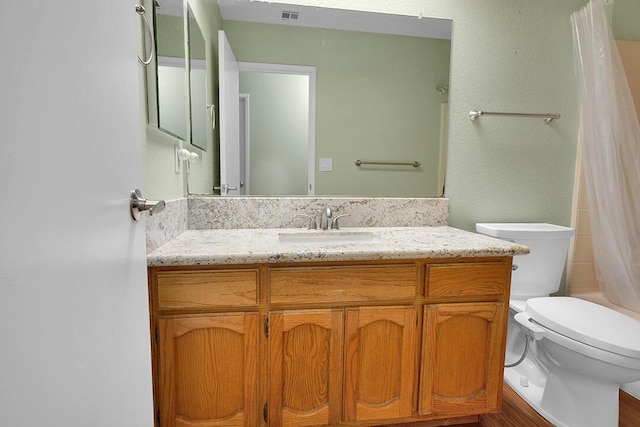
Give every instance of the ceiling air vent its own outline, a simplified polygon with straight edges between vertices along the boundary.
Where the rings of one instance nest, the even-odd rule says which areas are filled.
[[[298,20],[299,16],[299,12],[293,11],[283,11],[281,15],[282,20]]]

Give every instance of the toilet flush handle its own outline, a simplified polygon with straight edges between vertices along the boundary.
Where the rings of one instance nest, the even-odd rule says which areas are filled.
[[[517,322],[532,332],[534,339],[538,340],[542,339],[545,332],[545,329],[535,324],[531,319],[527,313],[523,312],[515,314],[514,318]]]

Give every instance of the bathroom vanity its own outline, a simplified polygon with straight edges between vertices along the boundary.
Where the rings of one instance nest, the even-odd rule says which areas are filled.
[[[148,255],[156,420],[158,426],[267,426],[379,425],[417,422],[421,425],[443,425],[453,419],[457,422],[474,422],[477,414],[500,411],[508,302],[512,255],[527,253],[526,247],[447,227],[406,227],[402,228],[350,229],[354,242],[345,231],[336,241],[307,239],[300,230],[267,229],[255,230],[190,230]],[[361,237],[373,235],[373,240],[356,241]],[[285,234],[301,235],[292,242]]]

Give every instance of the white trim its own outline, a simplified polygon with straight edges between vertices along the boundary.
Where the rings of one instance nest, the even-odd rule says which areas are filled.
[[[181,68],[185,68],[185,59],[182,57],[176,57],[158,56],[157,61],[157,65],[159,66],[174,67]]]
[[[206,70],[206,60],[202,59],[191,59],[190,62],[190,69]]]
[[[440,130],[439,153],[437,191],[436,197],[445,197],[446,175],[447,147],[448,136],[449,114],[448,102],[442,102],[440,110]]]
[[[243,130],[245,138],[244,139],[245,144],[244,157],[245,165],[244,176],[240,176],[242,180],[244,177],[244,195],[250,195],[250,179],[251,181],[250,172],[250,123],[250,94],[240,93],[239,97],[241,98],[240,107],[244,106],[243,110],[244,117],[244,121],[241,121],[241,125],[244,124],[244,128]]]
[[[308,181],[307,189],[308,195],[315,195],[315,162],[316,158],[315,153],[316,117],[316,67],[310,66],[291,65],[248,62],[238,62],[240,71],[256,71],[283,74],[305,75],[309,77],[309,108],[308,137],[307,153],[308,161]]]

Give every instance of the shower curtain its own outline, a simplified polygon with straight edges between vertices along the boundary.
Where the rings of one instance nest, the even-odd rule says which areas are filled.
[[[595,264],[598,280],[605,288],[606,296],[612,303],[640,313],[640,127],[630,90],[602,0],[591,0],[581,10],[572,14],[575,65],[579,106],[579,136],[583,151],[583,169],[586,193],[590,212]]]

